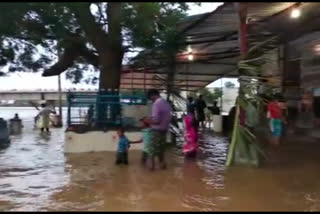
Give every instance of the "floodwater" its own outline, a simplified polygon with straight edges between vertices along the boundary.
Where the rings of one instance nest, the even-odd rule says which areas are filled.
[[[320,210],[320,146],[315,142],[302,141],[299,143],[293,140],[288,142],[278,149],[269,151],[269,162],[262,168],[257,169],[248,167],[233,167],[226,169],[224,165],[227,149],[227,139],[220,137],[213,137],[205,136],[201,143],[202,154],[195,160],[184,160],[179,149],[171,149],[168,153],[169,168],[163,171],[158,169],[152,173],[140,166],[140,152],[129,152],[129,166],[114,166],[115,153],[109,152],[70,154],[63,154],[64,128],[52,130],[51,135],[42,135],[37,131],[33,130],[33,118],[37,111],[31,108],[2,108],[0,110],[0,116],[9,119],[17,112],[23,120],[24,127],[22,135],[13,137],[10,147],[0,151],[0,211],[139,211],[270,211],[274,210],[283,211],[311,211]]]

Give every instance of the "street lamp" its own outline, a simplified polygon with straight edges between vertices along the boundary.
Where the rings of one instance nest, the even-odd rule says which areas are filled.
[[[295,18],[293,19],[298,18],[299,18],[301,14],[300,10],[296,8],[292,10],[291,13],[291,18]]]
[[[318,44],[314,46],[314,50],[317,55],[320,55],[320,44]]]
[[[194,57],[195,56],[191,53],[189,54],[188,55],[188,59],[189,61],[193,61]]]
[[[188,72],[189,74],[189,63],[187,65],[186,83],[187,83],[187,92],[189,88],[189,80],[188,82],[189,77]],[[188,54],[188,56],[187,57],[189,62],[190,62],[194,60],[194,55],[192,53],[192,49]]]

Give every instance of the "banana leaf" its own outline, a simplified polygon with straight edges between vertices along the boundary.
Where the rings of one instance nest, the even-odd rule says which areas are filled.
[[[262,42],[260,42],[256,45],[249,49],[247,53],[244,58],[251,59],[249,58],[253,58],[252,56],[256,55],[260,55],[264,54],[266,46],[267,47],[271,44],[276,42],[277,38],[276,36],[274,37],[273,37],[269,39]]]
[[[245,137],[244,132],[240,131],[242,129],[239,129],[238,136],[238,141],[235,147],[234,158],[233,163],[236,164],[252,165],[258,167],[260,163],[260,159],[259,157],[258,150],[253,146],[256,144],[252,143],[248,143],[247,139]]]
[[[238,136],[239,119],[239,115],[240,109],[239,105],[237,105],[236,110],[235,117],[234,126],[232,134],[231,142],[229,148],[227,157],[226,166],[230,166],[232,163],[234,157],[234,153],[235,147],[238,137],[237,134]],[[237,101],[238,103],[238,100]]]
[[[251,47],[245,56],[238,62],[238,70],[241,75],[239,79],[240,85],[239,95],[237,101],[237,106],[236,117],[234,121],[234,125],[231,142],[228,153],[226,165],[229,166],[233,164],[246,164],[258,166],[262,157],[266,158],[266,156],[261,145],[257,143],[256,136],[247,128],[239,124],[239,111],[240,107],[246,109],[250,105],[254,105],[256,102],[256,108],[254,109],[258,111],[262,109],[263,104],[267,101],[265,98],[259,96],[258,91],[258,87],[263,85],[266,90],[271,91],[273,87],[269,85],[269,81],[262,82],[258,80],[269,80],[269,78],[260,76],[262,73],[264,68],[264,64],[271,61],[271,60],[265,58],[264,53],[276,42],[276,37],[273,37],[265,41],[257,43],[255,46]]]
[[[239,106],[244,109],[246,108],[248,104],[247,103],[245,99],[243,99],[239,98],[239,102],[238,100],[239,104]]]

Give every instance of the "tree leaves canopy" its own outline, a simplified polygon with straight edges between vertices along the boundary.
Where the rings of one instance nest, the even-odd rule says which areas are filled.
[[[121,16],[118,24],[114,17],[117,17],[108,9],[113,3],[88,3],[84,2],[80,3],[73,3],[25,2],[23,3],[1,3],[0,12],[0,53],[0,67],[9,66],[9,72],[19,72],[28,71],[35,72],[49,70],[57,62],[58,56],[65,54],[65,61],[61,62],[61,70],[67,70],[67,77],[71,79],[76,83],[81,81],[84,76],[83,71],[87,70],[91,72],[87,77],[86,81],[89,83],[95,83],[98,79],[93,73],[100,70],[99,49],[108,48],[116,43],[115,40],[119,40],[122,45],[112,48],[120,48],[123,53],[133,51],[137,48],[144,49],[158,49],[164,46],[171,48],[175,48],[177,30],[176,25],[186,14],[188,7],[187,3],[157,2],[133,3],[120,3]],[[122,37],[112,37],[112,29],[114,29],[119,24]],[[101,37],[101,41],[107,41],[102,45],[97,45],[94,40]],[[89,35],[87,28],[95,29],[97,34]],[[65,50],[69,50],[67,55]]]

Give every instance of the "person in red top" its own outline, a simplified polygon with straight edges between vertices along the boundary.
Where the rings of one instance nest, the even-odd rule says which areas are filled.
[[[268,107],[267,105],[268,113],[268,117],[270,120],[269,122],[271,134],[272,134],[271,142],[270,143],[274,145],[279,145],[280,143],[280,139],[283,134],[283,123],[286,123],[285,119],[282,112],[284,112],[283,111],[279,96],[275,96],[275,98],[269,102]]]

